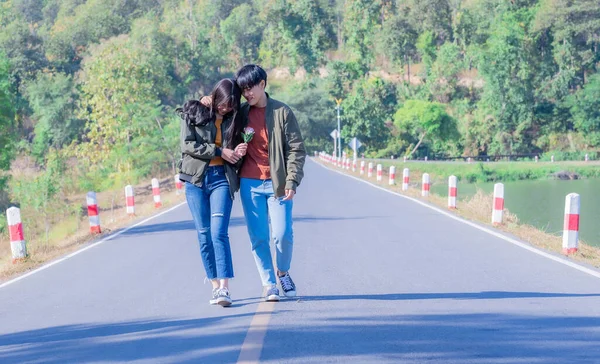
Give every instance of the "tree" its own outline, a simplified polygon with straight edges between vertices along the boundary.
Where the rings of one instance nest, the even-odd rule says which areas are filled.
[[[165,71],[168,67],[165,60],[152,51],[158,51],[146,43],[130,42],[128,36],[121,36],[109,40],[92,49],[91,56],[84,61],[82,80],[81,115],[87,118],[87,142],[78,147],[78,155],[91,163],[91,171],[107,170],[111,173],[121,173],[126,177],[134,178],[137,174],[136,170],[143,166],[149,168],[171,161],[171,154],[160,152],[163,143],[153,144],[152,140],[156,141],[156,136],[162,133],[159,120],[163,117],[164,108],[158,96],[170,86],[170,80]]]
[[[458,85],[459,75],[463,68],[463,60],[458,46],[454,43],[449,42],[442,45],[437,52],[435,60],[431,66],[430,72],[426,80],[429,91],[434,101],[445,103],[449,103],[453,97],[456,91]]]
[[[575,127],[584,137],[590,145],[596,147],[600,145],[600,74],[593,74],[588,79],[588,83],[581,89],[567,98],[567,103],[573,116],[573,122]]]
[[[42,160],[50,147],[59,148],[69,143],[81,134],[84,124],[75,114],[78,97],[72,77],[61,73],[40,73],[36,79],[27,86],[26,95],[33,112],[33,117],[37,122],[34,130],[35,134],[32,149],[32,153]]]
[[[261,59],[271,66],[276,67],[281,65],[283,60],[293,71],[301,67],[311,74],[326,61],[325,52],[334,46],[335,33],[333,27],[334,22],[331,14],[326,11],[321,1],[307,0],[276,0],[261,8],[260,19],[265,27],[259,51]]]
[[[479,72],[485,81],[482,96],[478,106],[484,113],[493,116],[495,128],[491,129],[490,133],[494,135],[493,143],[490,147],[492,152],[509,153],[525,152],[532,147],[534,120],[535,92],[536,88],[534,82],[533,67],[534,63],[530,58],[536,51],[532,49],[533,43],[527,32],[527,28],[532,18],[531,10],[523,11],[508,11],[499,16],[493,23],[491,36],[483,46],[477,50]]]
[[[394,123],[398,129],[407,131],[417,139],[418,141],[408,156],[412,156],[426,138],[433,143],[438,143],[458,139],[458,132],[456,124],[456,120],[447,114],[442,104],[419,100],[409,100],[394,114]]]
[[[382,36],[378,45],[389,58],[396,64],[408,67],[408,82],[410,82],[411,73],[410,68],[411,62],[416,55],[416,40],[418,35],[410,23],[405,14],[400,13],[385,21],[383,27]]]
[[[258,55],[258,50],[261,40],[261,29],[260,24],[256,20],[257,15],[249,4],[243,4],[233,9],[228,17],[220,23],[220,30],[224,40],[233,56],[234,61],[232,65],[235,67],[239,67],[256,59]]]
[[[344,29],[345,47],[351,55],[350,60],[361,63],[364,67],[369,68],[374,59],[374,55],[372,51],[374,42],[374,38],[381,26],[380,20],[381,8],[381,3],[377,1],[367,0],[350,0],[345,2],[344,9]]]
[[[9,80],[10,69],[10,65],[8,60],[4,54],[0,53],[0,194],[4,190],[8,177],[1,172],[11,169],[9,168],[14,157],[14,131],[15,133],[14,124],[15,112],[13,104],[15,97],[12,86]]]
[[[386,146],[387,142],[391,135],[390,131],[386,125],[391,123],[391,116],[397,103],[394,86],[377,78],[372,79],[363,81],[356,85],[352,93],[342,103],[343,116],[342,117],[342,137],[347,140],[352,137],[356,137],[360,139],[368,150],[373,152]]]

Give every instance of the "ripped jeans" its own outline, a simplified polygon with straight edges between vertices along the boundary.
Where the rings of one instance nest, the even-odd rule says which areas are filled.
[[[209,166],[201,188],[186,181],[186,199],[192,215],[198,235],[201,256],[208,280],[233,278],[234,275],[228,230],[233,200],[230,195],[229,185],[225,175],[224,166]]]

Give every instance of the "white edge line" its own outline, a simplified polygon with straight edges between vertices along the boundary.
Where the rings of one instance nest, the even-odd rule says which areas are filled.
[[[42,271],[52,266],[62,262],[79,254],[85,251],[103,243],[116,237],[128,231],[153,219],[170,212],[175,209],[176,209],[188,202],[183,202],[167,210],[161,212],[155,215],[149,217],[140,222],[126,228],[116,233],[110,235],[97,242],[94,243],[84,248],[80,249],[61,258],[51,262],[25,274],[1,284],[0,285],[0,289],[17,282],[34,274]]]
[[[600,278],[600,272],[580,265],[571,261],[566,260],[535,248],[517,240],[508,237],[500,233],[472,222],[433,206],[414,198],[398,193],[372,183],[368,181],[345,173],[329,167],[317,161],[311,160],[322,167],[326,169],[356,180],[386,192],[396,195],[414,202],[431,209],[446,216],[463,223],[515,245],[534,253],[568,266],[598,278]]]

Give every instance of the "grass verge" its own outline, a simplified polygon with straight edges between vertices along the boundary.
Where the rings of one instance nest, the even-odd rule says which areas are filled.
[[[397,173],[401,174],[402,168],[407,167],[411,170],[411,178],[414,171],[420,174],[428,172],[432,182],[446,182],[448,177],[452,174],[456,176],[459,182],[473,183],[494,182],[500,181],[505,182],[523,180],[537,180],[550,178],[555,175],[559,174],[566,178],[589,178],[600,177],[600,161],[580,162],[525,162],[474,162],[470,163],[462,162],[425,162],[382,159],[377,160],[365,160],[367,164],[372,161],[375,165],[379,163],[386,169],[393,164],[397,169]],[[461,168],[455,168],[458,163]]]

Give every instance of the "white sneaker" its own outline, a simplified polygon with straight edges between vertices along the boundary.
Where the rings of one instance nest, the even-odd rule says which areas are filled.
[[[209,304],[212,305],[216,305],[219,295],[219,288],[213,288],[212,293],[212,297],[209,301]]]
[[[276,302],[280,300],[279,291],[279,289],[275,286],[271,286],[266,292],[266,294],[264,296],[264,300],[268,302]]]
[[[231,305],[232,301],[230,297],[230,294],[227,288],[222,288],[218,290],[216,303],[221,306],[223,307],[227,307]]]

